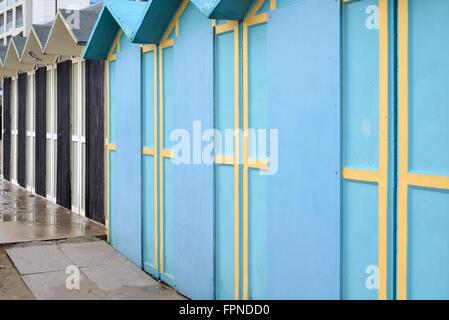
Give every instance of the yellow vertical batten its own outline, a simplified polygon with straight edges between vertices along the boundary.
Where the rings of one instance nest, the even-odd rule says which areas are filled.
[[[155,268],[157,272],[159,269],[158,249],[159,247],[158,234],[157,229],[158,231],[158,150],[157,127],[157,65],[157,48],[155,45],[153,48],[154,59],[153,60],[154,86],[153,91],[154,89],[153,112],[153,129],[154,149],[156,153],[154,157],[154,162],[153,166],[154,174],[154,222],[154,250]]]
[[[407,241],[408,225],[407,209],[408,195],[408,185],[407,181],[408,169],[408,79],[408,39],[409,35],[408,26],[408,0],[399,0],[398,9],[398,40],[399,38],[398,49],[399,63],[398,68],[399,94],[398,98],[399,112],[399,165],[398,200],[398,276],[397,284],[398,288],[398,300],[407,300],[407,257],[408,245]]]
[[[240,63],[239,50],[239,25],[237,21],[228,21],[225,23],[217,25],[215,20],[213,20],[212,25],[215,29],[215,36],[229,32],[234,32],[233,48],[234,60],[234,145],[234,153],[233,157],[221,156],[216,156],[215,163],[219,165],[232,165],[234,172],[234,227],[233,243],[234,259],[234,299],[238,300],[240,296],[240,290],[239,286],[240,280],[240,198],[240,135],[239,130],[240,126],[239,105],[239,67]]]
[[[104,172],[105,176],[105,221],[107,240],[110,243],[110,215],[109,210],[110,206],[109,201],[110,196],[109,194],[110,190],[109,181],[109,152],[108,147],[110,134],[109,129],[110,126],[109,121],[109,96],[110,98],[109,92],[110,88],[109,67],[110,62],[106,60],[105,67],[105,125],[106,123],[105,132],[105,136],[106,136],[104,148],[105,154],[105,168]]]
[[[164,49],[161,44],[159,52],[159,117],[159,137],[158,160],[160,168],[159,187],[159,252],[159,269],[160,273],[164,273],[164,265],[163,252],[164,248],[163,235],[163,222],[164,224],[163,215],[164,206],[163,197],[164,194],[163,185],[164,176],[163,171],[163,160],[162,156],[163,144],[163,105],[164,101],[163,92],[163,51]]]
[[[243,258],[242,269],[243,280],[242,291],[242,300],[249,300],[249,262],[249,204],[249,192],[248,188],[249,182],[249,160],[248,147],[249,143],[248,139],[249,117],[248,118],[249,106],[249,87],[248,83],[249,79],[248,60],[248,28],[253,25],[265,23],[268,21],[268,15],[264,13],[257,15],[258,10],[260,9],[265,2],[265,0],[258,0],[251,9],[243,22],[243,135],[243,164],[243,219],[242,227],[243,241],[243,247],[242,254]]]
[[[153,77],[154,82],[153,87],[154,92],[153,103],[153,145],[154,143],[153,149],[143,148],[143,154],[148,156],[152,156],[154,160],[153,166],[154,178],[154,202],[154,218],[153,216],[154,222],[154,266],[156,271],[160,270],[159,269],[158,249],[159,245],[158,234],[158,154],[157,123],[157,111],[158,107],[157,102],[157,49],[156,45],[146,45],[141,47],[142,54],[153,52]]]
[[[238,22],[231,22],[234,26],[234,127],[235,131],[234,152],[234,299],[239,300],[240,264],[240,250],[239,246],[240,230],[240,189],[239,185],[240,181],[240,151],[240,135],[239,130],[240,126],[239,105],[239,64],[240,66],[239,57],[239,27]]]
[[[106,137],[105,144],[105,199],[105,221],[107,237],[107,241],[109,242],[111,238],[110,233],[110,151],[116,151],[116,145],[111,150],[110,139],[110,72],[110,63],[116,60],[116,56],[114,53],[115,48],[119,54],[120,50],[120,41],[122,34],[122,30],[119,30],[115,39],[111,47],[106,60],[105,67],[105,92],[106,96],[105,103],[105,120],[106,125],[105,132]]]
[[[388,195],[388,123],[389,85],[388,77],[389,71],[388,54],[389,50],[388,37],[388,0],[379,0],[380,26],[380,36],[379,46],[380,68],[379,83],[380,87],[379,98],[380,103],[379,110],[379,129],[380,133],[379,142],[379,163],[378,208],[379,230],[378,243],[379,285],[378,300],[387,300],[387,217]]]

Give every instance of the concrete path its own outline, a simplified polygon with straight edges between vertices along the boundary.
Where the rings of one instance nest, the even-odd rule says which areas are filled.
[[[17,269],[24,282],[36,299],[41,300],[113,300],[117,299],[134,300],[170,300],[185,299],[173,290],[162,285],[125,258],[105,242],[93,239],[80,239],[67,241],[35,243],[15,246],[5,251]]]
[[[38,241],[64,239],[79,237],[88,237],[93,236],[100,237],[105,236],[106,231],[104,226],[92,221],[50,202],[44,198],[35,195],[0,178],[0,244],[6,244],[33,241]]]

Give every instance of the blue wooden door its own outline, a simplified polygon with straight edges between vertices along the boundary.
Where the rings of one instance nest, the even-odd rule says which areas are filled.
[[[342,31],[343,45],[342,52],[343,74],[343,174],[342,197],[343,204],[342,225],[342,299],[386,299],[389,291],[387,277],[392,273],[388,266],[393,266],[392,237],[388,237],[392,223],[388,223],[394,213],[391,188],[394,175],[392,161],[394,157],[393,149],[392,118],[390,80],[389,21],[393,16],[392,7],[387,0],[346,1],[343,5],[343,20]]]
[[[422,1],[418,0],[399,0],[398,22],[398,118],[399,122],[398,133],[398,281],[398,299],[449,299],[449,137],[449,92],[448,88],[449,78],[449,34],[447,30],[447,16],[449,12],[449,2],[445,0]]]
[[[109,65],[109,142],[108,146],[109,162],[109,216],[110,240],[113,246],[138,266],[142,266],[142,237],[141,192],[141,106],[140,87],[141,83],[140,74],[140,47],[129,42],[125,36],[121,36],[112,50]]]
[[[153,45],[142,47],[141,66],[142,92],[142,200],[142,244],[143,266],[145,271],[159,278],[159,243],[158,210],[158,163],[157,158],[158,154],[157,127],[157,47]]]

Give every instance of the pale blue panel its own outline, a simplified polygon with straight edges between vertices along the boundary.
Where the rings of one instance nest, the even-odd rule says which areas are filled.
[[[176,286],[175,279],[175,262],[176,258],[175,247],[175,221],[174,198],[174,167],[170,159],[164,159],[164,174],[162,179],[164,179],[163,186],[163,217],[164,224],[163,227],[163,249],[164,271],[161,275],[161,280],[172,286]]]
[[[117,117],[116,118],[117,110],[117,102],[116,98],[117,92],[116,69],[116,62],[109,62],[109,81],[110,85],[109,100],[109,131],[110,136],[109,139],[109,143],[114,144],[116,143],[117,131],[117,123],[116,125]]]
[[[268,79],[267,56],[267,24],[261,24],[249,28],[248,33],[248,57],[249,61],[248,72],[248,77],[249,101],[248,105],[249,129],[259,129],[266,130],[268,123]],[[265,158],[263,157],[258,157],[258,139],[250,134],[249,139],[249,157],[253,159]]]
[[[445,0],[422,1],[412,0],[409,3],[410,18],[409,23],[409,95],[409,115],[410,119],[409,126],[410,170],[414,172],[449,176],[449,92],[448,88],[449,78],[449,33],[447,29],[449,6],[449,1]]]
[[[223,140],[225,137],[225,130],[234,129],[234,46],[234,32],[229,32],[227,33],[216,36],[215,41],[215,128],[220,130]],[[215,150],[219,154],[233,156],[233,141],[229,141],[229,143],[221,146],[222,150]]]
[[[340,147],[340,2],[332,0],[301,0],[298,4],[279,9],[272,13],[268,25],[268,95],[269,128],[279,129],[279,160],[277,173],[269,177],[268,192],[268,272],[267,297],[275,299],[339,299],[340,292]]]
[[[269,298],[269,292],[267,292],[267,288],[268,272],[267,268],[268,262],[267,253],[268,245],[267,241],[268,235],[268,187],[267,185],[268,177],[261,175],[259,170],[250,170],[249,175],[249,267],[250,299],[260,300]]]
[[[342,32],[343,40],[343,139],[343,167],[374,170],[378,168],[379,132],[379,31],[375,29],[371,30],[367,28],[366,23],[369,16],[366,12],[367,7],[371,5],[378,5],[378,0],[364,0],[348,3],[343,6],[343,28]]]
[[[163,136],[164,142],[162,147],[166,149],[171,149],[173,144],[170,140],[170,135],[174,129],[174,88],[173,51],[173,47],[163,49],[162,55],[163,63],[163,71],[162,69],[163,77]]]
[[[109,195],[109,219],[110,239],[112,246],[116,247],[117,242],[116,239],[118,239],[117,234],[118,236],[119,225],[115,223],[116,219],[117,211],[117,201],[119,197],[117,190],[118,185],[117,182],[117,158],[115,152],[109,152]]]
[[[145,271],[155,276],[158,276],[157,268],[155,268],[155,251],[154,244],[155,246],[154,217],[155,212],[154,209],[154,200],[155,202],[154,193],[154,157],[148,156],[142,156],[142,172],[143,176],[142,187],[142,209],[143,213],[142,222],[143,223],[142,230],[143,245],[142,243],[143,266]]]
[[[216,204],[215,233],[215,253],[216,257],[215,278],[215,295],[216,299],[225,300],[230,300],[234,299],[234,198],[233,194],[234,190],[234,175],[232,166],[227,166],[217,165],[215,171],[215,200]]]
[[[378,188],[376,184],[372,184],[346,181],[343,185],[342,246],[342,298],[359,300],[366,299],[376,300],[378,296],[378,290],[367,288],[366,283],[370,274],[365,273],[370,266],[378,266]]]
[[[142,147],[154,148],[154,108],[156,107],[154,104],[154,73],[156,72],[154,69],[154,51],[142,54],[142,143]]]
[[[217,165],[215,171],[215,282],[215,296],[217,299],[228,300],[234,299],[234,185],[234,168],[230,166]],[[215,36],[215,128],[221,131],[224,138],[225,129],[234,129],[234,32],[229,32]],[[222,150],[215,150],[216,153],[223,154],[230,156],[234,154],[232,142],[222,147]]]
[[[251,299],[267,299],[267,238],[268,226],[267,221],[268,209],[267,176],[261,176],[259,170],[250,170],[249,177],[249,264],[249,286]],[[249,108],[248,112],[250,129],[268,129],[268,96],[267,51],[267,24],[263,24],[252,27],[248,29],[248,55],[249,63],[248,70]],[[257,138],[250,135],[249,142],[249,155],[251,159],[265,159],[267,155],[258,155],[256,146],[259,142]]]
[[[214,168],[213,164],[174,165],[175,219],[175,270],[176,286],[178,291],[193,299],[214,299]],[[180,21],[180,36],[176,39],[174,49],[174,78],[175,88],[173,97],[175,109],[174,120],[175,128],[181,128],[187,130],[194,139],[192,126],[194,121],[200,121],[203,130],[214,128],[213,99],[214,88],[213,63],[213,35],[211,23],[194,5],[190,3]],[[192,153],[197,150],[193,147]]]
[[[115,214],[111,223],[116,225],[115,234],[112,240],[115,247],[135,264],[142,266],[142,245],[141,188],[141,94],[140,90],[141,84],[141,79],[140,75],[141,67],[140,46],[124,41],[116,61],[116,75],[115,96],[116,104],[117,130],[116,175],[115,188],[117,197],[114,201],[115,207]]]
[[[408,259],[407,270],[408,280],[407,287],[409,299],[441,299],[445,300],[449,299],[449,197],[449,191],[429,190],[414,188],[410,188],[409,193],[408,234]]]

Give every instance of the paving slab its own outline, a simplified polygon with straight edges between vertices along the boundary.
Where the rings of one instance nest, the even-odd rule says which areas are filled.
[[[5,251],[11,259],[21,275],[26,275],[30,274],[43,273],[55,271],[65,271],[68,266],[73,265],[73,262],[68,259],[57,246],[53,244],[41,245],[36,246],[12,248]]]
[[[0,244],[9,244],[40,241],[56,240],[83,237],[103,237],[107,234],[104,226],[61,207],[50,202],[46,199],[35,195],[5,180],[0,177]]]
[[[160,287],[160,284],[132,263],[128,261],[106,265],[81,268],[82,272],[100,289],[106,291],[110,291],[117,290],[123,287]]]
[[[71,243],[64,243],[59,245],[59,247],[66,256],[77,266],[81,268],[83,267],[96,266],[124,262],[126,261],[126,258],[121,255],[113,248],[104,241],[95,241],[91,242]]]
[[[79,289],[73,289],[71,290],[67,288],[66,283],[68,275],[64,272],[58,271],[60,272],[52,272],[28,275],[22,277],[24,281],[37,300],[101,300],[105,299],[105,293],[98,289],[92,282],[88,280],[86,276],[80,273],[80,284]]]

